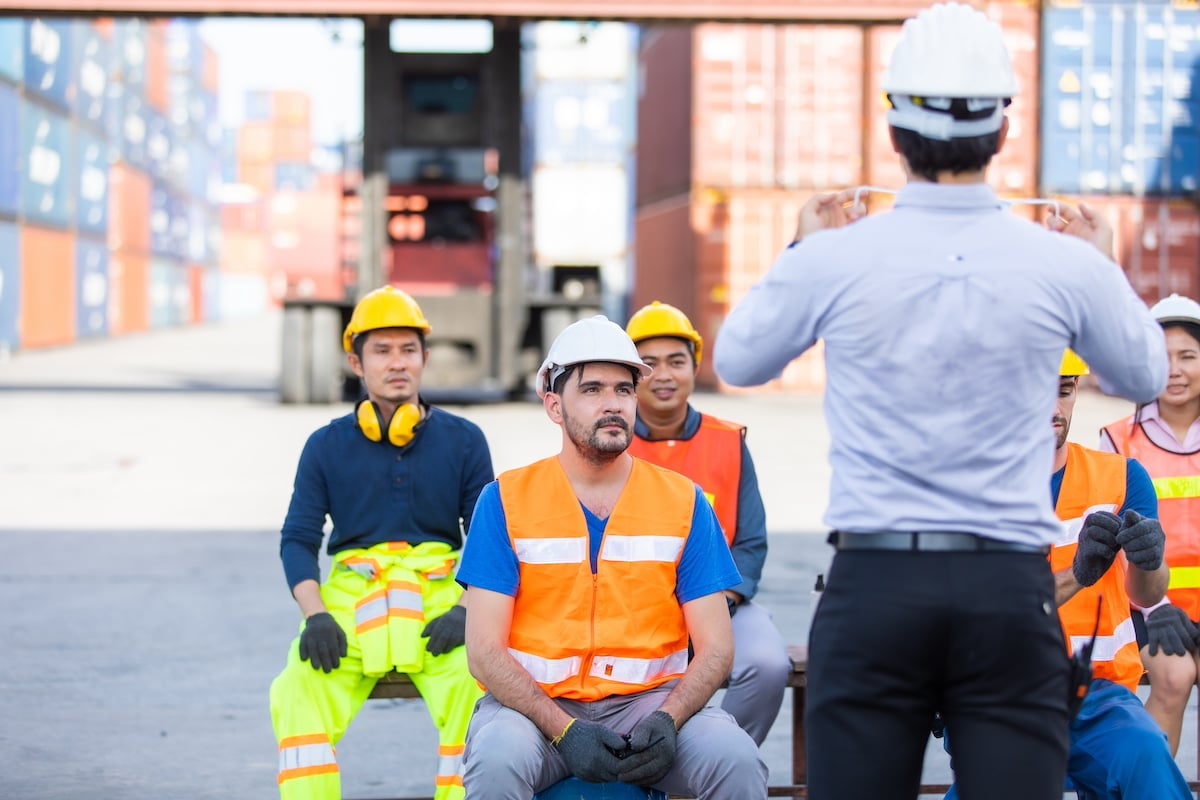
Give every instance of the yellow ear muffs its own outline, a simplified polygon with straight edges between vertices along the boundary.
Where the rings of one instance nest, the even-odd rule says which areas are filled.
[[[412,441],[417,426],[421,420],[421,410],[414,404],[405,403],[399,406],[388,424],[388,440],[397,447],[403,447]],[[373,402],[363,399],[356,408],[356,416],[358,424],[364,436],[370,441],[377,442],[382,441],[382,433],[378,408]]]

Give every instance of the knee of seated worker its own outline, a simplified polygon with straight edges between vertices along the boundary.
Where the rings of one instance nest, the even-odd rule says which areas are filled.
[[[701,765],[699,773],[691,776],[693,787],[706,786],[720,776],[737,783],[732,785],[755,785],[760,777],[765,781],[767,769],[761,760],[758,747],[750,736],[740,728],[732,717],[715,709],[707,709],[700,714],[718,713],[721,717],[699,720],[695,716],[680,729],[680,751],[705,750],[705,755],[696,762]]]
[[[1180,702],[1186,702],[1197,679],[1196,661],[1190,656],[1171,656],[1160,653],[1145,659],[1152,692],[1157,695],[1159,700],[1174,700]]]
[[[532,722],[515,712],[499,713],[483,726],[473,726],[468,735],[464,761],[474,773],[484,773],[494,770],[508,770],[514,768],[517,764],[539,758],[539,747],[543,737]]]
[[[1151,719],[1148,725],[1124,725],[1109,731],[1109,735],[1119,738],[1119,746],[1111,749],[1103,756],[1110,776],[1134,775],[1159,769],[1161,765],[1174,761],[1168,749],[1166,737]]]

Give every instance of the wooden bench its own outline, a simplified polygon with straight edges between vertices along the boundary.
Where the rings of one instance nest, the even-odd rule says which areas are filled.
[[[807,680],[807,647],[802,645],[790,645],[787,650],[793,667],[787,684],[792,690],[792,767],[791,784],[770,786],[767,793],[771,797],[807,797],[807,778],[806,737],[804,720]],[[419,694],[407,675],[393,672],[379,679],[369,699],[420,698]],[[920,790],[922,794],[944,794],[950,787],[946,784],[922,784]],[[1197,736],[1198,771],[1200,769],[1200,713],[1198,713]],[[1191,780],[1188,785],[1192,792],[1200,792],[1200,780]],[[1143,674],[1142,684],[1148,684],[1148,678]]]

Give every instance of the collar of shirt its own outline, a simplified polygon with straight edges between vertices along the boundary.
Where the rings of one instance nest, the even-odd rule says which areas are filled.
[[[689,440],[695,436],[699,429],[701,421],[701,414],[688,403],[683,433],[677,440]],[[635,420],[634,435],[647,441],[652,441],[648,427],[639,414]]]
[[[966,211],[987,208],[1001,208],[1002,204],[993,190],[985,183],[959,184],[940,184],[916,181],[908,183],[898,192],[895,203],[896,207],[946,208],[958,211]]]
[[[1189,428],[1184,441],[1180,442],[1172,428],[1164,422],[1159,414],[1157,400],[1141,408],[1139,418],[1147,435],[1154,444],[1168,451],[1178,453],[1191,453],[1200,451],[1200,419],[1195,420]]]

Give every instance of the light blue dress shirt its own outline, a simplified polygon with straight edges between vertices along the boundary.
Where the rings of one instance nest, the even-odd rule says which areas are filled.
[[[1154,399],[1166,386],[1167,364],[1162,331],[1116,265],[1079,238],[1052,232],[1008,212],[988,186],[911,183],[899,193],[894,209],[837,229],[817,232],[784,252],[727,318],[716,340],[713,363],[720,378],[735,386],[758,385],[776,377],[790,361],[824,339],[827,380],[824,410],[831,437],[832,491],[824,522],[833,529],[855,532],[932,530],[969,532],[999,540],[1038,545],[1052,544],[1061,529],[1044,486],[1053,466],[1054,436],[1050,423],[1056,399],[1061,356],[1068,345],[1087,361],[1105,391],[1139,403]]]

